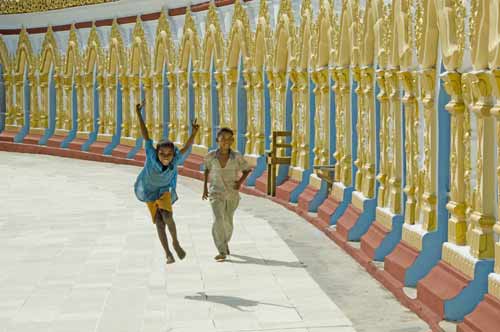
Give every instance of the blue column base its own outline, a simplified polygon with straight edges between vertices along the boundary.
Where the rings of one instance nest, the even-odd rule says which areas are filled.
[[[342,201],[330,218],[330,225],[335,225],[340,217],[344,214],[347,208],[350,203],[352,198],[352,194],[354,190],[354,189],[353,185],[349,187],[345,187],[343,193],[343,199]]]
[[[142,138],[138,138],[137,140],[136,138],[136,144],[134,148],[127,154],[126,158],[131,159],[133,159],[135,156],[142,148],[143,139]]]
[[[61,143],[60,147],[63,148],[68,148],[70,143],[73,141],[76,136],[76,129],[74,129],[70,131],[66,139]]]
[[[444,315],[445,319],[453,321],[460,321],[464,319],[464,316],[473,311],[476,306],[483,298],[488,291],[488,274],[493,272],[494,263],[494,259],[485,259],[477,262],[475,266],[474,279],[454,298],[444,302]]]
[[[256,181],[263,173],[267,168],[266,157],[264,156],[259,156],[257,159],[257,163],[255,167],[248,177],[246,181],[246,185],[249,186],[255,186],[256,182]]]
[[[287,165],[279,165],[278,168],[278,173],[276,179],[276,185],[278,186],[284,183],[288,177],[289,170],[289,166]]]
[[[394,215],[392,218],[392,228],[390,232],[386,236],[379,246],[375,251],[373,260],[378,261],[383,261],[385,257],[392,252],[401,239],[402,232],[402,228],[404,221],[404,217],[401,215]]]
[[[363,202],[363,211],[358,218],[354,226],[349,230],[348,237],[348,241],[359,241],[363,235],[367,232],[369,228],[375,219],[375,212],[377,201],[376,199],[365,199]]]
[[[55,129],[48,127],[50,128],[46,129],[44,134],[40,140],[39,140],[38,144],[41,145],[47,145],[47,142],[54,134]]]
[[[5,129],[6,115],[4,112],[0,112],[0,132],[1,134],[4,130]]]
[[[322,183],[320,188],[309,205],[309,212],[317,212],[317,211],[319,207],[327,197],[328,195],[327,186],[325,181],[320,182]]]
[[[86,152],[89,151],[91,145],[96,141],[97,137],[97,132],[91,132],[88,139],[82,146],[81,150]]]
[[[441,231],[436,231],[425,234],[422,240],[422,249],[414,263],[406,270],[405,279],[405,286],[412,287],[416,287],[417,282],[428,274],[433,267],[438,263],[441,258],[442,250],[442,244],[444,243],[446,235],[444,237]],[[445,228],[440,225],[437,228]]]
[[[302,175],[302,180],[298,186],[291,192],[290,197],[290,202],[295,203],[297,203],[300,195],[305,189],[309,183],[312,172],[311,170],[304,170],[303,174]]]
[[[29,132],[29,125],[24,125],[21,129],[16,135],[14,138],[14,142],[17,143],[22,143],[25,137]]]
[[[111,155],[116,146],[119,144],[120,140],[120,135],[115,135],[112,137],[112,141],[105,147],[103,151],[103,155]]]

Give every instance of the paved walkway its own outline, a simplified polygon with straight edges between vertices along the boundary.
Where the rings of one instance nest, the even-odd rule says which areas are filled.
[[[182,332],[246,331],[291,332],[391,332],[425,332],[429,330],[415,315],[404,308],[346,254],[321,233],[294,214],[266,199],[244,196],[236,217],[235,233],[231,245],[232,256],[226,263],[217,263],[212,259],[216,252],[211,237],[211,211],[208,203],[201,201],[201,183],[195,180],[181,177],[179,185],[180,200],[175,204],[174,215],[182,243],[187,253],[186,259],[167,266],[154,228],[149,220],[146,208],[134,198],[132,187],[139,168],[43,156],[0,152],[0,331],[39,332],[123,332],[127,331]]]

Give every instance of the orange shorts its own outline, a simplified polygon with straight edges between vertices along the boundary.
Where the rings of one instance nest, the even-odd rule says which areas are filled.
[[[158,208],[171,212],[172,212],[171,193],[169,192],[165,192],[158,200],[150,202],[146,202],[148,208],[151,214],[153,225],[155,222],[155,218]]]

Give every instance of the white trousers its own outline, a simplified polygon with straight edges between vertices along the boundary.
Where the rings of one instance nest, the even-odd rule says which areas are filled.
[[[239,204],[240,199],[239,194],[225,198],[213,197],[210,198],[210,202],[214,217],[214,221],[212,229],[212,233],[215,245],[220,254],[228,254],[228,244],[231,238],[233,231],[233,219],[235,211]]]

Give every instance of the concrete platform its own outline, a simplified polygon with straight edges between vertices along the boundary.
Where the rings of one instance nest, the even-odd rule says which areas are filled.
[[[212,215],[209,204],[201,200],[201,182],[181,176],[178,191],[180,199],[174,206],[174,214],[181,242],[187,253],[186,259],[166,266],[163,252],[145,206],[137,201],[133,193],[133,184],[140,167],[110,164],[40,155],[0,152],[0,300],[0,331],[107,332],[145,331],[166,332],[262,331],[277,332],[427,332],[430,328],[414,314],[402,306],[379,284],[344,252],[318,230],[295,214],[267,199],[243,195],[236,219],[230,259],[222,264],[213,260],[216,251],[211,238]]]

